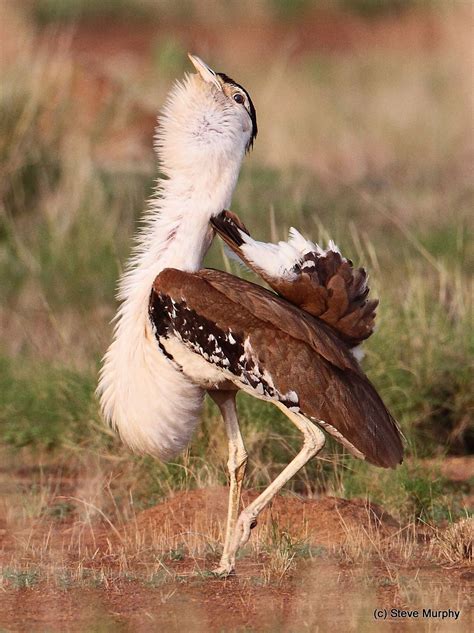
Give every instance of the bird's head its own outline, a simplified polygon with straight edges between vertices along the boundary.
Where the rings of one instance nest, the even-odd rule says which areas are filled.
[[[203,169],[223,169],[234,164],[238,169],[244,155],[252,146],[257,133],[256,111],[248,92],[240,85],[223,73],[218,73],[213,70],[198,57],[190,54],[189,57],[197,72],[196,74],[187,74],[183,81],[177,82],[170,93],[163,109],[157,132],[156,145],[164,173],[170,175],[183,168],[188,171],[194,166]]]
[[[224,73],[217,73],[204,63],[199,57],[190,54],[189,57],[196,69],[203,83],[204,91],[214,104],[216,113],[223,113],[223,118],[219,117],[222,124],[231,133],[245,141],[245,150],[251,149],[258,132],[255,108],[247,90]]]

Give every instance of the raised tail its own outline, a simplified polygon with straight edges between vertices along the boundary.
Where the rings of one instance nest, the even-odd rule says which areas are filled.
[[[378,299],[368,299],[369,290],[365,268],[354,268],[352,262],[342,256],[334,243],[330,240],[328,248],[324,249],[303,237],[297,230],[291,228],[288,241],[276,244],[259,242],[252,239],[246,227],[235,214],[229,211],[224,211],[211,220],[214,229],[234,253],[251,269],[263,279],[281,296],[300,308],[327,323],[350,348],[355,347],[370,336],[374,330],[375,310],[378,304]]]

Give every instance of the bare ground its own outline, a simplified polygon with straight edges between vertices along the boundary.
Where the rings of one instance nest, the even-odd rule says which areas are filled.
[[[12,555],[23,547],[24,561],[35,559],[29,570],[40,573],[31,586],[20,586],[18,573],[2,584],[0,626],[9,631],[163,631],[326,631],[336,627],[344,631],[376,630],[373,609],[461,609],[461,621],[430,619],[416,621],[392,618],[386,625],[390,631],[467,631],[472,613],[469,599],[474,579],[474,572],[467,561],[451,564],[436,555],[432,530],[402,526],[378,507],[363,500],[346,500],[329,497],[318,499],[278,497],[262,517],[238,563],[237,574],[225,580],[215,579],[207,573],[219,558],[216,544],[221,537],[226,507],[226,488],[216,488],[177,493],[161,504],[141,512],[118,529],[98,519],[85,525],[83,521],[71,520],[55,522],[38,520],[14,532],[3,519],[0,558],[4,570],[12,569]],[[61,569],[69,567],[74,577],[61,579]],[[245,504],[257,494],[246,493]]]

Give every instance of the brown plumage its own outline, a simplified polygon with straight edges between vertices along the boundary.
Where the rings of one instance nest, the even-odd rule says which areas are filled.
[[[221,271],[207,270],[191,273],[166,268],[156,279],[150,300],[150,315],[159,341],[166,341],[168,336],[176,336],[191,351],[201,353],[205,344],[200,336],[210,332],[220,343],[220,355],[213,356],[215,365],[226,370],[239,386],[252,387],[252,377],[269,376],[275,394],[296,393],[300,413],[318,423],[356,455],[378,466],[393,467],[402,461],[403,450],[400,434],[395,421],[347,347],[327,324],[264,288]],[[242,364],[246,347],[251,348],[254,359],[251,366]],[[291,403],[283,401],[282,396],[279,401],[291,409]],[[226,343],[231,335],[234,342],[232,346]]]
[[[344,258],[338,252],[329,250],[324,254],[313,251],[306,253],[291,271],[293,277],[289,280],[282,277],[271,276],[247,258],[241,248],[243,241],[240,231],[249,235],[248,231],[237,215],[229,211],[224,211],[210,221],[219,235],[247,266],[266,281],[273,290],[296,306],[330,325],[341,339],[351,347],[356,346],[369,337],[374,330],[375,310],[378,304],[378,299],[368,299],[367,272],[362,268],[354,268],[351,261]]]

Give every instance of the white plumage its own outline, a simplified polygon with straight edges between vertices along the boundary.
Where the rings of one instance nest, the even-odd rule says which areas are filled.
[[[104,358],[98,389],[103,415],[130,448],[168,459],[186,447],[198,422],[204,391],[172,367],[157,346],[148,317],[148,302],[154,279],[167,266],[189,271],[198,271],[212,238],[209,219],[229,205],[246,149],[252,132],[249,117],[243,108],[228,106],[200,75],[185,75],[185,81],[176,83],[168,97],[157,127],[155,146],[162,171],[167,178],[159,180],[155,196],[150,201],[134,251],[119,285],[118,299],[121,303],[115,321],[114,339]]]
[[[296,265],[301,264],[304,255],[311,252],[315,252],[322,256],[326,255],[329,251],[340,253],[339,249],[331,239],[326,250],[302,236],[295,228],[291,227],[289,231],[289,236],[287,241],[281,241],[276,244],[263,242],[255,240],[241,230],[240,234],[244,243],[240,246],[241,250],[248,260],[268,275],[272,277],[284,279],[291,281],[296,276],[293,270]]]

